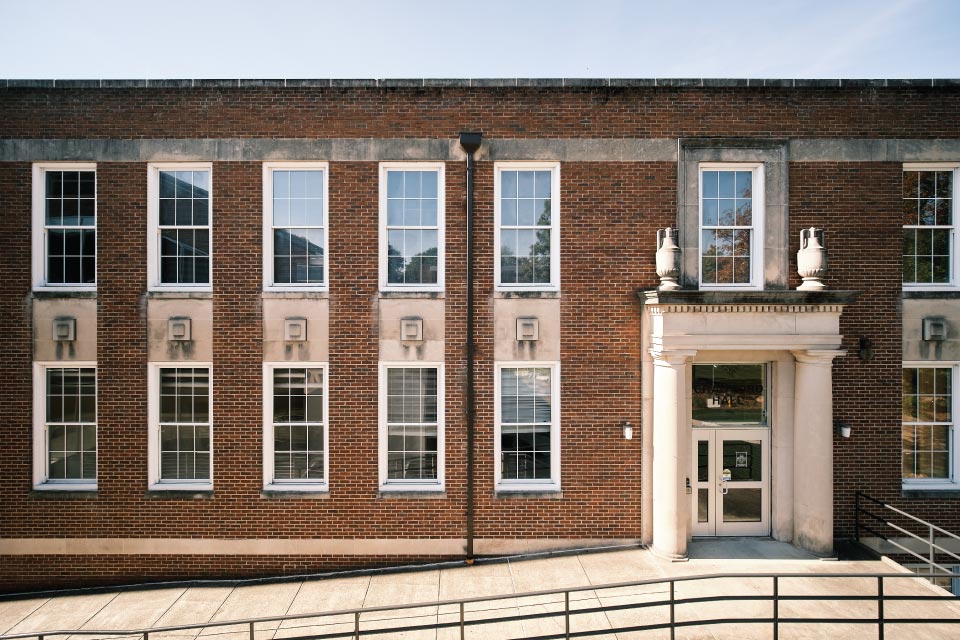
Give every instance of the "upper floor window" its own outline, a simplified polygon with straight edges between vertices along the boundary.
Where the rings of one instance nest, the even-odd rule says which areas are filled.
[[[443,464],[443,388],[442,365],[421,363],[382,364],[381,371],[380,482],[382,490],[438,490],[443,488],[444,477]]]
[[[96,490],[97,466],[97,396],[96,367],[91,363],[74,363],[66,367],[56,364],[39,364],[35,365],[35,392],[34,413],[35,419],[34,486],[41,489]]]
[[[380,284],[382,290],[442,290],[444,282],[444,163],[382,163],[380,178],[380,222],[381,232]]]
[[[949,286],[957,284],[955,246],[956,239],[953,191],[955,168],[947,165],[906,165],[903,174],[903,283],[910,287],[933,286]]]
[[[327,163],[265,163],[264,168],[264,283],[266,288],[281,290],[325,289],[328,281],[327,232]]]
[[[763,280],[763,241],[762,164],[700,164],[700,288],[761,288]]]
[[[211,228],[212,210],[211,187],[211,164],[151,164],[148,185],[149,209],[148,270],[151,290],[211,290]]]
[[[956,480],[956,432],[953,419],[955,366],[951,363],[929,363],[905,364],[903,368],[902,419],[902,476],[905,485],[910,483],[912,488],[919,488],[950,484]]]
[[[96,284],[96,173],[94,164],[34,164],[33,225],[34,289],[93,289]]]
[[[495,280],[498,290],[555,290],[559,288],[560,270],[559,208],[560,163],[526,163],[496,163],[495,168]]]
[[[326,371],[326,365],[317,363],[265,364],[264,431],[264,486],[272,490],[323,490],[327,488],[327,472]]]
[[[555,363],[528,362],[512,364],[508,363],[496,365],[496,425],[495,454],[497,458],[496,476],[497,490],[504,491],[558,490],[560,486],[559,385],[559,365]]]

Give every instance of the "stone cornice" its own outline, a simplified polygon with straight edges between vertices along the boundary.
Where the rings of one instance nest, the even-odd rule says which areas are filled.
[[[660,315],[667,313],[841,313],[844,306],[855,302],[861,292],[836,290],[818,291],[780,290],[776,291],[715,291],[681,290],[672,291],[644,290],[637,293],[652,315]]]
[[[748,304],[725,305],[721,304],[700,305],[692,304],[651,304],[649,309],[650,315],[662,315],[670,313],[748,313],[752,314],[761,313],[841,313],[844,305],[825,305],[821,304],[805,305]]]

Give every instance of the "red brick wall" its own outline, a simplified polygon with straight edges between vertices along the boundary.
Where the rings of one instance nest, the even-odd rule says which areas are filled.
[[[843,89],[723,88],[447,88],[423,89],[365,88],[135,89],[10,89],[0,92],[0,138],[192,138],[253,137],[454,137],[460,130],[481,127],[487,137],[514,138],[559,137],[813,136],[911,138],[957,137],[960,133],[960,92],[955,88],[847,88]]]
[[[846,355],[834,361],[834,418],[852,426],[852,438],[846,439],[834,435],[835,507],[835,528],[837,537],[853,536],[854,491],[863,490],[887,500],[900,496],[900,381],[902,338],[901,313],[901,253],[902,215],[900,209],[902,166],[898,163],[790,163],[790,234],[791,288],[801,284],[795,266],[801,228],[815,226],[825,229],[830,269],[825,281],[828,287],[862,291],[857,303],[845,309],[840,321]],[[859,359],[860,336],[873,341],[875,356],[870,362]],[[798,416],[797,429],[803,430],[802,416]]]

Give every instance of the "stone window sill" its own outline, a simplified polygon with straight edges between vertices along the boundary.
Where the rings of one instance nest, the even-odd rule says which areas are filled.
[[[154,488],[145,492],[145,497],[149,499],[159,499],[163,500],[167,499],[176,500],[192,500],[211,499],[215,496],[213,489],[205,490],[167,489],[159,488]]]
[[[278,290],[268,289],[261,292],[261,299],[329,299],[329,291],[325,290]]]
[[[494,493],[494,499],[563,499],[563,492],[559,490],[516,491],[514,490],[496,490]]]

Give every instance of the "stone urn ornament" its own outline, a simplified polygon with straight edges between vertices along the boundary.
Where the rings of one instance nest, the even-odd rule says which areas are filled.
[[[658,288],[662,291],[672,291],[680,288],[678,281],[680,274],[681,250],[677,243],[677,229],[668,227],[657,231],[656,271],[661,280]]]
[[[800,249],[797,254],[797,264],[798,272],[804,281],[797,290],[818,291],[826,288],[821,279],[827,273],[827,253],[824,244],[824,234],[823,229],[812,227],[800,230]]]

